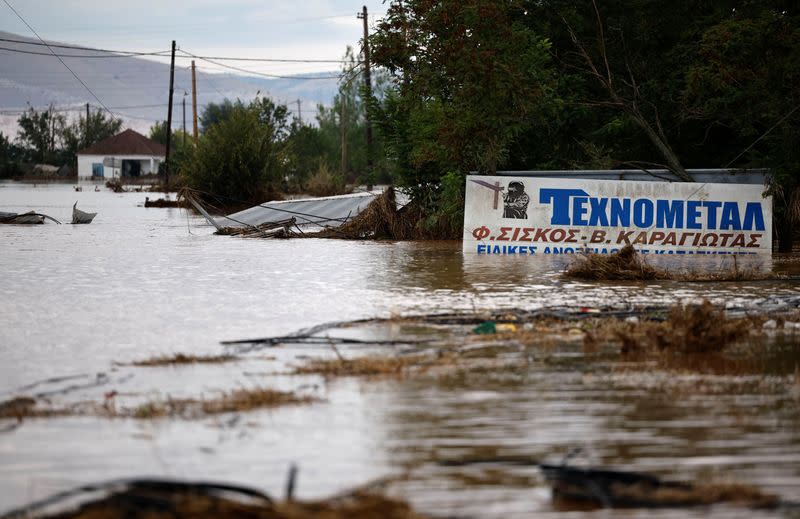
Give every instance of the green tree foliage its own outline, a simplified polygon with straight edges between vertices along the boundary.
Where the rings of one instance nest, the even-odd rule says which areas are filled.
[[[397,168],[399,182],[410,189],[415,200],[424,207],[424,213],[439,213],[445,220],[452,221],[452,212],[444,211],[442,197],[445,190],[452,199],[453,186],[463,185],[463,175],[472,170],[491,174],[508,161],[512,143],[527,128],[541,124],[553,105],[549,40],[525,24],[525,6],[523,1],[479,0],[458,1],[400,0],[392,2],[371,41],[375,63],[387,69],[393,78],[393,89],[373,110],[381,134]],[[442,180],[447,173],[446,188]]]
[[[707,126],[707,140],[712,143],[722,165],[771,167],[775,183],[772,190],[775,197],[781,251],[791,251],[791,235],[800,217],[800,6],[777,6],[770,2],[745,2],[734,11],[705,28],[700,36],[694,60],[687,69],[684,94],[688,115]]]
[[[19,158],[19,150],[10,140],[7,136],[0,132],[0,178],[11,178],[21,173],[20,172],[17,162]]]
[[[392,2],[372,41],[374,61],[392,72],[398,93],[399,108],[406,113],[414,131],[410,160],[415,164],[433,162],[463,171],[476,170],[493,173],[508,157],[508,147],[513,138],[544,113],[550,87],[549,56],[550,41],[524,25],[524,4],[518,1],[474,0],[464,2],[423,0]]]
[[[48,110],[40,112],[31,107],[17,119],[18,128],[17,139],[23,147],[29,151],[29,159],[35,162],[57,162],[60,158],[59,151],[63,142],[63,134],[66,124],[66,120],[64,116],[54,111],[52,105]]]
[[[194,138],[181,130],[173,130],[170,142],[170,171],[174,173],[181,170],[185,162],[190,159],[193,152],[194,144]],[[150,127],[148,137],[152,140],[166,146],[166,121],[158,121]],[[164,174],[164,164],[162,163],[159,168],[159,174]],[[172,185],[175,177],[170,176],[170,184]]]
[[[88,119],[83,115],[78,118],[78,120],[64,127],[63,136],[64,151],[71,157],[74,163],[76,160],[76,154],[78,151],[117,134],[120,130],[122,126],[122,119],[107,116],[104,111],[97,110],[89,113]]]
[[[220,197],[224,203],[260,203],[271,198],[283,182],[285,145],[287,123],[286,116],[288,112],[285,106],[274,104],[271,100],[257,99],[247,106],[237,106],[223,119],[210,126],[200,138],[197,145],[180,167],[180,172],[189,187]]]
[[[244,103],[238,99],[234,101],[226,98],[221,103],[208,103],[199,118],[200,127],[200,131],[204,133],[208,131],[213,125],[223,121],[230,117],[236,111],[245,108]]]
[[[375,149],[372,172],[368,170],[367,161],[365,129],[366,119],[366,103],[363,98],[361,72],[352,49],[348,46],[344,59],[341,83],[331,106],[317,106],[316,126],[303,124],[299,121],[294,121],[289,136],[288,170],[292,183],[300,190],[306,190],[308,179],[319,172],[323,176],[334,175],[338,181],[345,180],[351,183],[358,182],[369,184],[392,181],[392,171],[383,149],[383,144],[380,138],[373,139]],[[375,99],[380,99],[385,89],[386,75],[379,72],[373,75],[373,92]]]
[[[473,170],[489,173],[501,165],[511,169],[644,168],[666,167],[687,178],[686,169],[730,166],[771,168],[780,184],[775,192],[784,212],[800,223],[800,142],[800,77],[800,9],[796,2],[741,0],[665,3],[657,0],[579,1],[566,0],[526,1],[475,0],[467,1],[400,0],[392,3],[372,38],[374,62],[391,72],[395,87],[375,106],[374,114],[401,182],[411,187],[415,198],[438,212],[445,206],[444,192],[453,200],[454,175]]]

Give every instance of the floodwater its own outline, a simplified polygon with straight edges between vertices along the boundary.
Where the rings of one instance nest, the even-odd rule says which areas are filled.
[[[250,240],[215,235],[203,220],[176,209],[144,209],[145,193],[94,192],[91,183],[78,193],[69,185],[24,185],[0,182],[0,211],[36,210],[68,223],[72,205],[99,214],[91,225],[0,226],[0,400],[31,394],[59,403],[101,399],[112,389],[128,400],[209,395],[240,387],[266,387],[296,391],[319,399],[317,403],[199,420],[135,420],[82,417],[32,419],[0,434],[0,512],[78,484],[116,477],[152,475],[241,482],[280,496],[290,463],[299,464],[298,495],[302,498],[323,497],[387,475],[405,476],[391,491],[429,514],[474,517],[560,516],[537,469],[514,466],[441,467],[435,460],[484,454],[521,455],[553,462],[575,447],[584,448],[583,462],[654,472],[673,479],[721,478],[751,483],[787,499],[800,500],[800,384],[795,373],[800,354],[792,339],[775,345],[771,363],[751,373],[699,375],[690,370],[662,371],[650,365],[630,370],[614,356],[592,356],[570,346],[516,356],[524,367],[511,373],[486,373],[460,377],[378,380],[289,375],[290,368],[309,356],[330,355],[329,351],[302,346],[266,349],[234,363],[137,369],[124,363],[168,353],[219,354],[222,340],[281,335],[326,322],[457,310],[648,305],[703,298],[734,308],[765,309],[800,305],[798,282],[686,283],[667,282],[600,284],[561,281],[558,272],[566,258],[463,256],[459,243],[378,243],[331,240]],[[696,516],[753,517],[754,511],[719,506],[690,512]],[[641,511],[626,512],[625,516],[687,516],[686,511]],[[798,264],[778,258],[763,267],[794,273]],[[386,336],[406,333],[389,326]]]

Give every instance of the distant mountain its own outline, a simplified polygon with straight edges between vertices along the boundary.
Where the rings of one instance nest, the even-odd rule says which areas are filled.
[[[169,65],[138,57],[121,57],[104,59],[81,57],[64,57],[65,62],[89,87],[105,105],[123,119],[125,126],[145,132],[156,120],[166,121],[169,83]],[[24,54],[3,49],[12,49],[48,53],[47,47],[0,41],[0,130],[7,135],[15,135],[17,114],[28,106],[42,108],[52,104],[70,114],[78,114],[87,102],[95,107],[98,103],[61,63],[58,59],[50,55]],[[259,92],[287,105],[293,114],[297,109],[296,99],[300,99],[303,120],[313,122],[317,104],[330,104],[337,90],[337,79],[306,80],[269,78],[232,74],[214,74],[197,71],[198,111],[207,103],[220,101],[225,98],[250,100]],[[182,101],[185,96],[187,129],[191,129],[191,73],[185,59],[176,64],[173,115],[173,128],[180,128],[182,124]],[[60,55],[108,55],[102,52],[63,49],[55,49]],[[0,38],[19,40],[38,43],[38,40],[0,31]],[[335,76],[337,72],[315,74],[322,76]]]

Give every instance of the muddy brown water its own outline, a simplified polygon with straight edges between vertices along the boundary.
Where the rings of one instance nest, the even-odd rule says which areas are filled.
[[[458,310],[663,304],[706,297],[729,307],[754,311],[800,305],[800,288],[796,282],[708,283],[585,283],[560,280],[564,258],[516,258],[463,256],[458,243],[376,243],[327,240],[258,241],[215,236],[204,222],[179,209],[144,209],[142,193],[75,192],[70,185],[25,186],[1,183],[0,211],[36,210],[68,222],[72,205],[99,214],[91,225],[0,226],[0,399],[29,394],[58,404],[100,399],[116,390],[120,406],[156,398],[209,396],[238,387],[270,387],[318,397],[319,403],[195,420],[136,420],[75,417],[0,422],[0,498],[0,512],[78,484],[116,477],[148,475],[228,480],[257,486],[279,496],[290,462],[299,464],[298,495],[309,498],[326,496],[386,475],[402,476],[390,489],[426,513],[475,517],[514,517],[609,514],[560,510],[554,506],[538,469],[500,464],[443,468],[436,460],[494,454],[524,456],[555,462],[576,446],[585,450],[576,462],[648,471],[674,479],[729,479],[751,483],[788,499],[800,500],[800,385],[794,373],[800,359],[793,337],[770,344],[762,361],[737,366],[670,366],[669,370],[647,363],[625,363],[611,352],[585,353],[579,344],[504,352],[518,369],[403,379],[363,379],[289,375],[290,368],[309,357],[333,355],[328,347],[295,345],[256,352],[235,363],[178,367],[141,368],[116,364],[171,353],[220,354],[220,340],[280,335],[325,322]],[[630,511],[627,516],[776,516],[771,512],[716,506],[697,510]],[[381,338],[430,334],[430,329],[390,324],[346,332]],[[778,257],[765,267],[797,274],[800,262]],[[345,355],[364,354],[364,348],[341,347]]]

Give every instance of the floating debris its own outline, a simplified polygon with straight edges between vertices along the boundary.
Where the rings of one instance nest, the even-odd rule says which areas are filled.
[[[267,222],[258,226],[236,227],[219,227],[215,234],[221,235],[240,236],[250,238],[266,238],[289,237],[294,236],[292,229],[296,224],[295,218],[288,219],[275,222]]]
[[[0,212],[0,224],[43,224],[46,218],[58,224],[61,224],[61,222],[45,214],[37,213],[33,211],[31,211],[24,213]]]
[[[108,418],[120,418],[151,419],[168,417],[172,418],[197,419],[205,416],[233,412],[244,412],[258,409],[312,403],[314,398],[298,395],[294,393],[263,388],[251,389],[239,389],[224,393],[215,398],[203,399],[188,398],[153,400],[131,407],[118,407],[114,400],[117,395],[115,391],[107,392],[103,402],[79,402],[62,407],[48,406],[48,401],[25,396],[16,397],[10,400],[0,403],[0,418],[14,418],[18,421],[28,418],[37,418],[63,416],[96,416]]]
[[[72,219],[72,224],[90,224],[93,220],[97,213],[93,213],[85,212],[81,210],[77,209],[77,200],[73,206]]]
[[[727,503],[756,508],[775,508],[781,504],[777,496],[765,493],[753,486],[739,483],[690,483],[665,481],[651,474],[626,471],[541,464],[540,467],[552,487],[554,500],[606,508],[670,508],[700,506],[722,503]]]
[[[739,268],[736,255],[732,255],[732,265],[728,268],[716,271],[671,271],[667,269],[656,268],[648,264],[642,255],[638,253],[632,245],[628,244],[614,254],[597,254],[593,253],[576,255],[574,260],[563,273],[564,277],[578,279],[599,281],[616,280],[637,280],[641,281],[656,280],[668,280],[698,282],[703,281],[733,281],[764,280],[781,279],[779,275],[769,272],[763,272],[756,268]]]
[[[199,418],[205,416],[233,412],[241,412],[286,405],[312,403],[312,398],[299,396],[294,393],[261,388],[254,389],[241,389],[221,394],[218,398],[205,400],[191,399],[170,399],[147,402],[132,409],[124,409],[120,411],[113,411],[113,416],[147,419],[166,417]]]
[[[390,357],[379,357],[373,356],[348,359],[315,359],[295,369],[295,374],[319,374],[327,376],[362,376],[401,375],[416,367],[420,367],[432,361],[431,357],[419,355],[412,356]]]
[[[184,199],[173,200],[167,199],[162,198],[154,200],[150,200],[149,197],[145,197],[144,208],[188,208],[190,204]]]
[[[591,280],[645,280],[668,279],[666,271],[655,269],[642,259],[632,245],[628,244],[614,254],[588,254],[576,256],[576,260],[567,269],[563,274],[568,277]]]
[[[702,353],[722,351],[739,340],[749,335],[751,329],[758,328],[751,317],[729,318],[724,311],[705,300],[701,305],[686,305],[676,304],[670,311],[666,320],[660,323],[644,322],[626,322],[624,326],[616,331],[617,337],[622,341],[622,353],[637,351],[649,346],[661,350],[675,351],[685,353]]]
[[[251,518],[274,519],[371,519],[375,518],[396,519],[425,519],[416,513],[406,502],[386,497],[367,486],[324,500],[303,502],[290,499],[279,503],[261,491],[253,488],[225,483],[198,482],[158,479],[127,479],[92,485],[85,485],[50,497],[4,514],[1,519],[172,519],[179,517],[189,519],[228,519]]]
[[[0,403],[0,418],[14,418],[21,422],[23,418],[30,416],[30,414],[33,408],[36,404],[36,400],[33,398],[25,396],[20,396]]]
[[[129,365],[143,367],[151,367],[173,365],[198,364],[209,364],[229,362],[236,360],[235,356],[226,354],[220,355],[202,356],[180,353],[172,355],[154,357],[138,361],[131,362]]]

